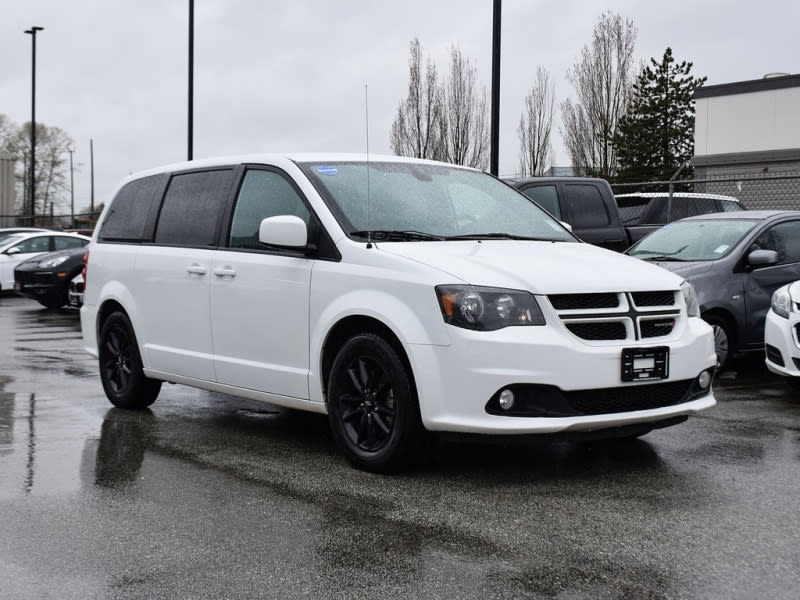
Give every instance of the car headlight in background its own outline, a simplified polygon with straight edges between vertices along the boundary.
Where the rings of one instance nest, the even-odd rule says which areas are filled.
[[[792,310],[792,300],[789,291],[789,285],[779,288],[773,293],[771,301],[771,309],[778,315],[787,319],[789,318],[789,314]]]
[[[43,260],[38,263],[38,268],[54,268],[62,264],[68,260],[69,256],[58,256]]]
[[[494,331],[510,326],[544,325],[545,321],[541,311],[533,295],[528,292],[498,288],[462,285],[442,285],[435,288],[441,311],[446,323],[467,329],[483,331]]]
[[[699,304],[694,286],[689,281],[684,281],[681,285],[681,289],[686,303],[687,311],[687,315],[690,317],[697,317],[700,315]]]

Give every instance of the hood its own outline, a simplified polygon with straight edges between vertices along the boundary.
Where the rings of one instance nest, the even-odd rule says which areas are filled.
[[[654,261],[650,263],[668,270],[678,275],[684,279],[689,279],[703,274],[709,271],[713,268],[713,261],[692,261],[688,262],[676,261]]]
[[[88,251],[88,247],[80,247],[76,248],[73,248],[48,252],[37,255],[17,265],[16,269],[37,269],[40,262],[63,256],[69,259],[77,256],[82,257]]]
[[[383,243],[376,244],[380,250],[428,265],[468,284],[528,290],[536,294],[615,292],[624,290],[655,291],[679,288],[682,279],[656,266],[634,258],[584,243],[502,240]]]

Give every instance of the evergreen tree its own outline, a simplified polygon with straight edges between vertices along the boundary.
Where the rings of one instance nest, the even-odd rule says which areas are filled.
[[[706,77],[698,78],[691,75],[692,62],[676,62],[668,46],[660,63],[651,58],[651,64],[642,70],[634,85],[632,101],[620,122],[614,139],[619,167],[616,180],[621,182],[668,181],[694,154],[694,90],[706,81]],[[682,178],[691,177],[691,169],[686,168],[681,172]]]

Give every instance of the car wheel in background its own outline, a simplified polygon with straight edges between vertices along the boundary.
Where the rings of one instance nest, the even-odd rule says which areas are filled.
[[[118,408],[133,409],[142,409],[151,405],[157,398],[162,382],[148,378],[144,374],[137,342],[129,319],[123,312],[114,312],[106,320],[101,329],[98,347],[100,374],[105,393],[111,403]]]
[[[731,365],[731,358],[735,351],[735,340],[733,336],[733,332],[728,322],[723,318],[716,315],[707,315],[702,318],[713,328],[715,349],[717,356],[717,365],[718,373],[725,370]]]
[[[350,462],[360,468],[375,472],[390,472],[407,466],[418,457],[425,433],[421,421],[416,391],[406,366],[394,348],[383,337],[370,333],[361,333],[350,338],[339,351],[333,363],[327,386],[327,397],[329,420],[334,438]]]

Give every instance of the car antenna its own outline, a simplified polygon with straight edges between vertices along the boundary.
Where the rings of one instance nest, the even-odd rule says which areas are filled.
[[[371,215],[370,192],[370,170],[369,147],[369,124],[368,101],[368,85],[365,83],[365,119],[366,141],[366,169],[367,201],[368,224],[367,229],[367,236],[368,238],[366,248],[370,250],[373,246],[371,238]]]

